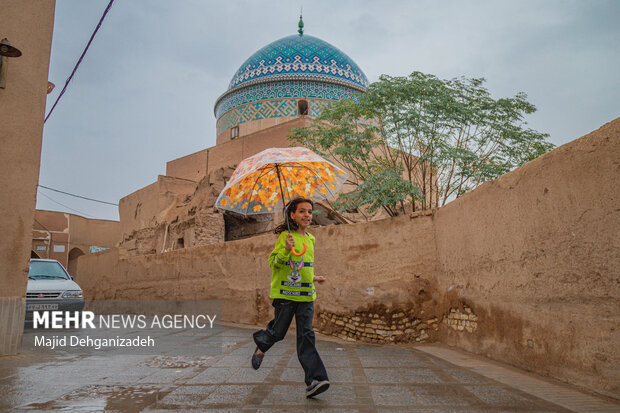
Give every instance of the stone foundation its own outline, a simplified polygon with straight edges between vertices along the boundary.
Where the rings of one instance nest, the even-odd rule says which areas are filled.
[[[463,311],[457,309],[451,308],[449,312],[443,319],[443,323],[448,327],[458,331],[465,331],[469,333],[473,333],[477,329],[478,319],[477,315],[475,315],[469,307],[465,306],[464,307]]]
[[[342,314],[319,311],[317,315],[317,332],[338,337],[350,341],[358,341],[372,343],[403,343],[424,342],[432,340],[433,333],[439,329],[439,319],[435,317],[425,319],[413,310],[405,309],[379,307],[373,310],[365,310]]]

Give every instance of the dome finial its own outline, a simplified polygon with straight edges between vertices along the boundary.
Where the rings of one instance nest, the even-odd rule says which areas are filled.
[[[303,29],[304,25],[302,17],[302,13],[303,9],[301,9],[300,12],[300,17],[298,25],[299,29],[298,30],[299,36],[302,36],[303,34]]]

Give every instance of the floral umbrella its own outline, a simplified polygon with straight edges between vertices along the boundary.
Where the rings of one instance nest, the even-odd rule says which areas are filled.
[[[270,148],[244,160],[239,164],[215,203],[215,207],[229,210],[243,215],[262,214],[283,210],[287,201],[299,196],[305,197],[315,201],[334,196],[348,178],[348,174],[313,152],[303,147],[293,147],[291,148]]]

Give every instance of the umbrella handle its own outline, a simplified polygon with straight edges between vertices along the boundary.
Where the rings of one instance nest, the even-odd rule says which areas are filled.
[[[296,256],[303,256],[305,253],[307,249],[305,242],[303,244],[303,251],[301,253],[297,253],[294,249],[294,247],[291,251],[292,254]]]

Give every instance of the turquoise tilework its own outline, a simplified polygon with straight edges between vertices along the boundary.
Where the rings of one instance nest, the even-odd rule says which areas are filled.
[[[366,88],[369,83],[365,74],[351,58],[334,46],[316,37],[304,34],[288,36],[271,43],[257,51],[244,62],[235,74],[229,85],[229,90],[244,83],[258,79],[276,79],[280,77],[289,77],[293,75],[301,75],[305,78],[315,77],[322,79],[332,79],[349,83]]]
[[[353,98],[361,92],[345,86],[316,81],[298,80],[293,80],[289,81],[280,81],[268,82],[250,86],[232,92],[222,98],[217,103],[215,110],[216,119],[233,108],[248,103],[272,99],[292,97],[295,98],[310,98],[332,100],[340,100],[344,98]]]
[[[298,112],[297,103],[297,99],[286,98],[282,99],[278,99],[251,103],[237,107],[220,117],[217,122],[217,135],[228,129],[243,123],[255,120],[280,117],[292,117],[297,116]],[[328,105],[332,105],[332,102],[311,99],[307,99],[309,106],[309,116],[315,117],[319,115],[322,109]]]

